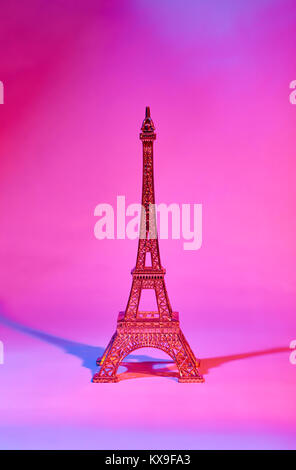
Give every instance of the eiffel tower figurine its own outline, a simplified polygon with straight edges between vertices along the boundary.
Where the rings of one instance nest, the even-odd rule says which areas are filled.
[[[143,169],[142,208],[140,226],[140,233],[136,265],[132,272],[132,286],[126,310],[119,313],[116,330],[107,347],[102,358],[97,360],[100,370],[93,376],[93,382],[118,382],[117,370],[121,361],[134,350],[145,347],[157,348],[168,354],[176,363],[179,373],[179,382],[205,382],[198,369],[199,364],[181,330],[178,313],[172,311],[167,292],[164,279],[165,271],[161,264],[157,235],[155,205],[153,166],[153,142],[156,138],[154,123],[150,116],[150,109],[146,106],[146,114],[141,129],[140,138],[143,143]],[[142,289],[154,289],[156,296],[158,311],[139,311],[139,305]],[[146,253],[151,253],[151,266],[146,266]]]

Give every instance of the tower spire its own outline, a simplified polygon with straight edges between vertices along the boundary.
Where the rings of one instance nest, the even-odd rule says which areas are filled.
[[[147,106],[145,112],[145,117],[143,121],[141,129],[142,133],[140,135],[140,139],[143,140],[155,140],[156,136],[157,135],[153,132],[155,131],[155,127],[150,114],[150,108],[151,107]]]

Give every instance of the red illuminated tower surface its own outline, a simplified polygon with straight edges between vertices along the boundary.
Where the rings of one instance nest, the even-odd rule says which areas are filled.
[[[112,337],[104,353],[102,359],[98,359],[97,364],[101,366],[99,371],[93,376],[93,382],[118,382],[117,370],[121,361],[134,350],[145,347],[152,347],[162,350],[172,358],[178,367],[179,375],[179,382],[203,382],[204,380],[198,369],[199,362],[195,357],[180,327],[178,313],[172,311],[164,279],[165,271],[161,264],[156,224],[153,165],[153,142],[156,138],[154,123],[150,116],[150,110],[148,106],[141,130],[140,137],[143,143],[143,174],[142,197],[142,209],[140,227],[140,233],[136,265],[132,272],[132,286],[126,310],[119,313],[116,331]],[[139,305],[142,289],[154,289],[157,301],[158,311],[139,311]],[[147,253],[151,255],[151,265],[147,267],[146,258]]]

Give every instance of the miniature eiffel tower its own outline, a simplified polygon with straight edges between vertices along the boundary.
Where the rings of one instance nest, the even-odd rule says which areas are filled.
[[[143,175],[142,198],[142,209],[140,227],[140,233],[136,265],[132,272],[132,286],[126,310],[119,313],[116,330],[107,347],[102,358],[97,360],[100,370],[93,376],[93,382],[118,382],[117,370],[121,361],[134,350],[145,347],[157,348],[168,354],[176,363],[179,373],[179,382],[205,382],[198,369],[199,364],[182,332],[179,322],[179,316],[177,312],[173,312],[169,301],[164,278],[166,270],[161,265],[156,225],[153,165],[153,142],[156,138],[154,123],[150,116],[150,110],[147,106],[146,115],[141,128],[140,138],[143,143]],[[139,305],[142,289],[154,289],[157,301],[158,311],[139,311]],[[151,266],[146,266],[146,253],[151,253]]]

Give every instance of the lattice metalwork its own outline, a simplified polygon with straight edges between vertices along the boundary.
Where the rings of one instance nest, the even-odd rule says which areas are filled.
[[[172,311],[168,296],[164,279],[165,271],[161,264],[157,234],[154,187],[153,160],[153,142],[156,138],[155,127],[150,115],[150,109],[146,107],[146,115],[141,128],[140,138],[143,143],[143,173],[142,196],[142,208],[137,258],[135,267],[132,271],[133,280],[130,294],[125,312],[121,312],[118,317],[117,328],[102,358],[96,363],[101,366],[99,372],[94,375],[93,382],[118,382],[117,371],[120,362],[133,350],[145,347],[157,348],[167,353],[175,362],[179,369],[179,382],[203,382],[204,380],[198,369],[198,362],[193,353],[180,328],[178,314]],[[158,311],[138,311],[142,289],[154,289],[157,301]],[[151,252],[151,266],[146,266],[146,254]]]
[[[203,382],[204,380],[198,370],[198,362],[195,358],[188,344],[181,331],[177,332],[163,333],[154,332],[150,333],[145,332],[146,325],[143,324],[141,333],[134,332],[132,333],[126,333],[117,332],[112,339],[112,344],[106,356],[102,359],[100,371],[93,378],[93,382],[114,382],[118,381],[117,372],[119,365],[124,358],[134,350],[144,347],[150,347],[160,349],[169,355],[177,365],[179,372],[179,381],[184,382]],[[170,330],[170,326],[166,327]]]

